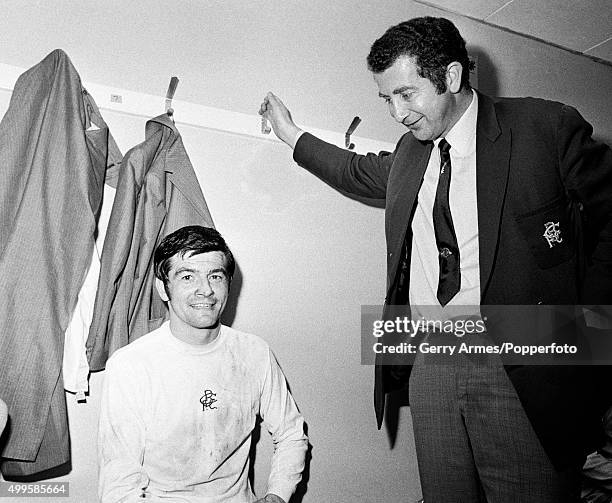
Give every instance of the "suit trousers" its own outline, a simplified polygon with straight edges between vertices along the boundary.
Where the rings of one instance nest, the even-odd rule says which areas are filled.
[[[492,355],[457,353],[461,341],[473,347],[490,344],[484,336],[470,335],[455,341],[457,349],[453,355],[418,354],[410,378],[410,400],[416,449],[424,503],[531,503],[566,503],[579,501],[579,468],[557,472],[542,447],[525,413],[513,386],[498,356]],[[449,344],[449,338],[457,339],[452,335],[428,335],[426,342],[436,346]]]

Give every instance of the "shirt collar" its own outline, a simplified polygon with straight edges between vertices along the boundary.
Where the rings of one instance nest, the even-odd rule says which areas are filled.
[[[454,125],[445,137],[446,141],[450,144],[452,149],[456,152],[459,157],[463,157],[469,155],[475,148],[475,139],[477,119],[478,109],[478,97],[472,88],[472,101],[466,110],[460,118]],[[434,141],[436,147],[438,147],[441,138]]]

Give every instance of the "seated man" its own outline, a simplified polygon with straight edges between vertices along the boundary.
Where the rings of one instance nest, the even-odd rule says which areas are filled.
[[[184,502],[230,502],[249,503],[256,500],[248,480],[251,437],[258,413],[272,436],[274,446],[267,495],[258,502],[287,503],[301,477],[307,446],[303,420],[289,391],[283,374],[266,341],[220,324],[219,319],[225,307],[234,268],[234,259],[224,240],[215,229],[189,225],[165,237],[156,250],[154,261],[157,291],[168,304],[170,317],[162,326],[114,353],[107,363],[102,400],[98,443],[100,471],[99,492],[102,503],[153,501]]]

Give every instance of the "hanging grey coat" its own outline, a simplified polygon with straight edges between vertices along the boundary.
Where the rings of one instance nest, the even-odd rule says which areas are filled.
[[[67,55],[57,49],[17,79],[8,110],[0,125],[0,289],[0,396],[8,405],[9,419],[0,449],[3,477],[28,476],[46,478],[40,472],[69,463],[69,440],[64,389],[61,376],[64,336],[91,258],[97,217],[100,211],[105,179],[116,176],[121,156],[93,100],[82,87],[79,76]]]
[[[94,314],[87,342],[87,354],[91,371],[104,369],[107,358],[116,350],[137,338],[159,327],[168,316],[167,308],[154,287],[153,258],[154,250],[163,237],[186,225],[199,225],[213,227],[213,222],[195,173],[175,124],[167,115],[163,114],[148,121],[145,130],[145,141],[130,150],[125,155],[102,253],[100,275],[94,309]]]

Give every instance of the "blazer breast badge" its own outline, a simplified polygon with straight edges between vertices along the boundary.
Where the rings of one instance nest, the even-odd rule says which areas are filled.
[[[547,241],[549,248],[553,248],[556,243],[561,243],[563,240],[561,234],[560,226],[559,222],[551,222],[544,223],[545,229],[545,233],[544,231],[543,236]]]

